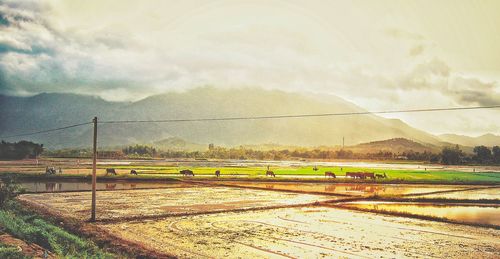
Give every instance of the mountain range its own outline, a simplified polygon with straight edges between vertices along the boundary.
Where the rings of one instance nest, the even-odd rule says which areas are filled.
[[[91,121],[95,115],[100,121],[186,119],[203,118],[239,117],[309,114],[363,112],[363,108],[333,95],[320,95],[296,93],[256,88],[226,89],[211,87],[202,87],[183,92],[172,92],[153,96],[134,102],[110,102],[97,97],[73,94],[53,93],[45,93],[29,97],[19,97],[0,95],[0,135],[5,136],[26,133]],[[343,137],[346,145],[354,145],[366,142],[396,138],[405,138],[419,143],[440,146],[454,143],[471,146],[481,143],[491,145],[500,143],[500,136],[486,135],[477,139],[464,136],[452,135],[437,136],[412,127],[397,119],[389,119],[371,114],[366,115],[338,116],[225,121],[125,123],[98,123],[98,142],[100,147],[120,146],[139,143],[143,144],[154,143],[165,146],[160,140],[170,139],[182,146],[178,139],[199,145],[206,145],[212,143],[223,146],[248,145],[257,145],[265,143],[276,143],[280,145],[307,146],[337,146],[343,144]],[[37,135],[4,139],[10,141],[24,139],[43,143],[47,148],[54,149],[74,147],[89,147],[92,142],[92,125],[87,125]]]

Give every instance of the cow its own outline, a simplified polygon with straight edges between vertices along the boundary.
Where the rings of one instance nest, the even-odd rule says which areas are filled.
[[[46,167],[46,175],[56,174],[57,172],[55,168],[53,167]]]
[[[315,167],[314,165],[313,170],[314,171],[318,171],[319,170],[316,165]]]
[[[375,177],[379,179],[387,178],[387,176],[385,172],[382,174],[376,174]]]
[[[371,179],[375,179],[375,174],[370,172],[347,172],[346,175],[346,177],[351,177],[355,179],[365,179],[369,178]]]
[[[114,168],[107,168],[106,171],[106,175],[105,173],[106,177],[108,174],[111,175],[117,175],[117,174]]]
[[[268,170],[267,172],[266,170],[266,176],[270,176],[275,177],[275,173],[272,171]]]
[[[133,169],[130,171],[131,176],[132,175],[138,175],[137,171]]]
[[[325,172],[325,177],[337,178],[336,177],[336,175],[330,171],[326,171],[328,172]]]
[[[364,178],[362,179],[366,179],[369,178],[374,180],[375,178],[375,177],[374,173],[366,172],[364,173],[363,174]]]
[[[351,177],[355,179],[359,177],[359,173],[355,172],[346,172],[346,177]]]
[[[185,176],[194,176],[194,172],[192,170],[186,169],[185,170],[181,170],[180,173],[181,174]]]
[[[215,176],[218,177],[220,177],[220,170],[216,170],[215,172]]]

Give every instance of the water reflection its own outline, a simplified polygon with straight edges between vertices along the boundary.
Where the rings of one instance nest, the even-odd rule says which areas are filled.
[[[440,205],[424,203],[407,203],[403,204],[399,203],[379,202],[354,202],[342,204],[343,206],[355,208],[374,210],[381,211],[399,212],[412,214],[445,218],[456,221],[473,223],[488,224],[500,226],[500,206],[496,205],[480,206],[444,205]]]
[[[267,189],[312,192],[321,192],[328,193],[345,194],[358,196],[381,195],[395,195],[418,194],[428,193],[432,192],[453,190],[466,188],[467,186],[414,185],[407,184],[401,185],[392,184],[390,185],[376,184],[366,184],[344,183],[278,183],[246,182],[229,181],[224,184],[243,187],[255,187]]]
[[[65,181],[58,181],[56,182],[21,182],[20,184],[23,189],[27,192],[54,192],[77,191],[88,191],[92,189],[91,182]],[[169,186],[175,185],[170,183],[166,183],[132,182],[110,182],[102,183],[97,182],[96,185],[96,190],[122,190],[144,188],[157,188]]]

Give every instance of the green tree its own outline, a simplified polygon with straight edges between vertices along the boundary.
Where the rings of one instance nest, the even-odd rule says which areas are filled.
[[[479,163],[486,163],[491,162],[492,158],[492,154],[490,149],[488,147],[484,146],[478,146],[474,147],[473,151],[475,154],[473,159]]]
[[[464,155],[462,151],[457,144],[455,147],[445,147],[442,149],[441,156],[441,161],[443,164],[452,165],[460,164],[462,162]]]
[[[496,163],[500,163],[500,147],[498,146],[494,146],[492,149],[492,153],[493,161]]]

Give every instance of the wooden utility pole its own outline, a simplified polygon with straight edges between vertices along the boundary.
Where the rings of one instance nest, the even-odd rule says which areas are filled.
[[[93,157],[92,178],[92,202],[91,213],[91,217],[90,221],[95,222],[96,218],[96,169],[97,149],[97,117],[94,117],[93,122],[94,127],[93,142]]]

